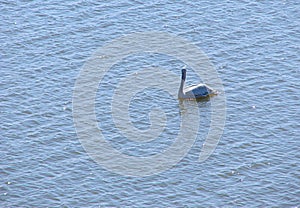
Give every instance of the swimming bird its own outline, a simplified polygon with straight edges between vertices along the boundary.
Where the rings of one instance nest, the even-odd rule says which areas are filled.
[[[218,91],[214,90],[205,84],[201,84],[195,85],[190,86],[184,89],[184,86],[186,78],[186,69],[182,69],[182,74],[180,87],[178,93],[178,98],[181,99],[195,99],[204,98],[212,95],[216,95]]]

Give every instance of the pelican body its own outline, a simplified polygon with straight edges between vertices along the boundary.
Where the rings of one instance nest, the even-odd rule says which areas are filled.
[[[186,69],[182,69],[182,74],[180,87],[178,93],[178,98],[181,99],[196,99],[205,98],[212,95],[216,95],[217,93],[218,92],[214,90],[208,86],[204,84],[193,85],[186,88],[184,88],[186,77]]]

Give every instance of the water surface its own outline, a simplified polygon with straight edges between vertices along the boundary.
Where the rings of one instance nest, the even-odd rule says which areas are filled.
[[[298,1],[218,1],[143,1],[119,0],[115,1],[31,1],[1,2],[0,38],[1,42],[0,55],[0,109],[1,113],[0,174],[0,207],[190,207],[296,207],[300,205],[299,144],[300,81],[299,63],[300,5]],[[225,87],[227,113],[226,126],[218,147],[208,160],[202,163],[197,162],[200,149],[209,126],[210,112],[210,102],[199,102],[202,128],[194,145],[185,158],[173,168],[160,174],[141,178],[126,177],[106,170],[91,159],[81,145],[75,131],[72,115],[72,95],[75,81],[83,65],[96,49],[115,38],[132,33],[146,31],[163,31],[182,37],[195,44],[205,52],[214,64]],[[167,68],[180,76],[181,61],[154,55],[145,57],[144,62],[134,62],[135,57],[123,64],[114,66],[99,86],[96,102],[98,125],[106,128],[106,134],[113,146],[127,154],[147,156],[163,150],[173,141],[170,136],[178,133],[178,102],[167,95],[158,100],[150,96],[160,94],[156,91],[145,90],[144,96],[137,95],[132,101],[129,112],[136,127],[147,129],[149,125],[149,117],[144,113],[154,106],[162,106],[168,116],[168,131],[161,135],[157,147],[145,144],[137,148],[135,143],[129,142],[116,131],[109,131],[114,128],[108,109],[112,92],[120,77],[125,76],[142,65]],[[189,84],[201,81],[191,74],[188,78]]]

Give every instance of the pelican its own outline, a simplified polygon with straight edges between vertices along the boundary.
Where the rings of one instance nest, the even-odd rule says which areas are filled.
[[[205,84],[201,84],[195,85],[190,86],[184,89],[184,86],[186,78],[186,69],[182,69],[182,74],[180,87],[178,93],[178,98],[181,99],[195,99],[204,98],[212,95],[216,95],[218,91],[214,90]]]

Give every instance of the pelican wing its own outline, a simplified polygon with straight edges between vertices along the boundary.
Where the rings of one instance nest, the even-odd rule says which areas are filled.
[[[213,90],[211,88],[204,84],[201,84],[197,85],[191,86],[185,89],[185,93],[187,94],[194,93],[192,94],[196,97],[195,98],[205,97],[208,96],[208,95],[213,93]]]

